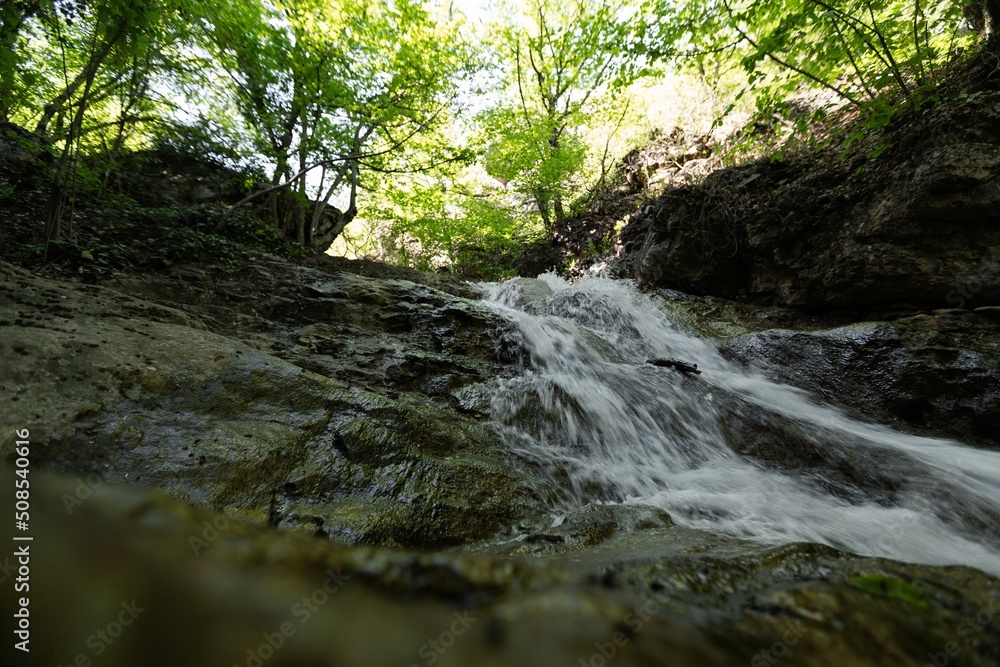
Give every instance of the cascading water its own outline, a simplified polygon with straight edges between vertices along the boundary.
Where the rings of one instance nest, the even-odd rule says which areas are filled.
[[[1000,576],[1000,453],[978,450],[952,441],[912,436],[855,419],[834,408],[819,405],[806,393],[747,371],[721,357],[713,343],[686,331],[662,306],[627,283],[591,276],[572,285],[548,274],[536,280],[518,279],[489,287],[488,305],[517,324],[524,372],[501,384],[492,402],[492,415],[513,447],[522,456],[550,471],[563,484],[567,506],[599,502],[643,503],[664,508],[677,524],[776,544],[798,541],[820,542],[860,554],[933,564],[967,564]],[[777,418],[794,428],[799,438],[838,450],[842,459],[892,460],[893,493],[883,496],[824,478],[822,471],[780,471],[734,451],[731,422],[741,417],[734,404]],[[650,358],[672,357],[697,364],[704,374],[694,377],[644,363]],[[777,447],[792,447],[776,432],[769,436]]]

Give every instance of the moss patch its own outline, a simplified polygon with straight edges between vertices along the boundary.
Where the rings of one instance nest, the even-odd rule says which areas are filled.
[[[928,608],[928,602],[923,592],[918,588],[900,579],[888,575],[876,574],[871,574],[854,577],[850,580],[852,585],[873,594],[897,599],[915,607],[923,609]]]

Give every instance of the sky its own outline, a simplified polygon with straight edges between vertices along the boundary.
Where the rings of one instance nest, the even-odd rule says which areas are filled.
[[[458,9],[475,25],[479,27],[488,15],[488,8],[490,3],[486,0],[453,0],[453,5]]]

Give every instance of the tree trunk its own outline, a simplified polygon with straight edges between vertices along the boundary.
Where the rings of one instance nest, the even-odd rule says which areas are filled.
[[[551,214],[549,208],[549,203],[545,194],[540,192],[536,192],[535,197],[539,213],[543,221],[544,228],[547,230],[552,230],[552,225]]]
[[[303,173],[298,186],[298,197],[296,203],[296,232],[295,239],[298,244],[306,246],[311,233],[306,229],[310,211],[307,187],[307,173]],[[298,152],[299,156],[299,172],[307,172],[309,144],[309,134],[310,126],[305,105],[292,105],[298,108],[299,136]],[[300,84],[296,78],[293,94],[297,97],[300,93]]]
[[[553,209],[556,225],[565,222],[566,218],[563,206],[563,202],[560,195],[556,195],[553,200]]]
[[[308,204],[308,200],[305,181],[305,175],[300,179],[298,190],[294,199],[295,237],[295,241],[300,245],[305,245],[306,241],[306,230],[305,232]]]
[[[351,191],[350,202],[347,210],[342,212],[335,207],[326,205],[325,200],[317,205],[317,209],[325,209],[325,214],[321,213],[315,225],[315,231],[310,242],[310,247],[318,254],[324,253],[347,226],[357,216],[356,199],[357,191],[358,169],[356,161],[352,161],[348,172],[351,178]]]
[[[552,199],[552,205],[556,224],[562,224],[565,220],[565,216],[561,194],[557,191]],[[548,142],[553,156],[557,156],[560,148],[560,142],[561,130],[558,128],[553,128]],[[548,221],[545,227],[549,227]],[[558,187],[561,187],[561,182]]]
[[[340,168],[332,184],[328,187],[324,196],[313,208],[312,214],[308,228],[309,236],[307,244],[319,253],[325,252],[342,229],[338,231],[328,241],[325,237],[331,230],[323,228],[323,220],[326,212],[329,207],[330,200],[339,186],[350,171],[350,163],[343,163]],[[325,181],[325,168],[321,182]]]
[[[81,134],[84,117],[88,107],[91,90],[97,74],[97,67],[91,67],[87,64],[89,75],[84,84],[84,88],[78,103],[78,107],[70,126],[70,131],[65,139],[64,147],[55,171],[46,220],[45,239],[45,256],[47,260],[49,244],[54,241],[60,241],[62,232],[62,214],[67,195],[67,179],[71,162],[76,170],[74,150],[74,146]]]
[[[99,50],[92,53],[85,67],[63,90],[60,94],[44,107],[42,115],[35,129],[35,133],[41,136],[46,136],[48,132],[48,125],[54,117],[62,112],[65,106],[72,98],[81,85],[85,85],[89,88],[93,83],[99,70],[119,39],[124,36],[126,27],[123,21],[102,45]],[[94,26],[96,30],[100,26]]]

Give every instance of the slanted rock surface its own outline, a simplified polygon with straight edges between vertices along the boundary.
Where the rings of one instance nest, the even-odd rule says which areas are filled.
[[[990,667],[1000,658],[1000,582],[968,567],[930,568],[848,555],[825,546],[798,544],[773,549],[650,521],[596,543],[548,543],[533,555],[509,558],[500,544],[472,553],[419,554],[382,548],[337,546],[299,533],[282,533],[183,504],[160,493],[97,484],[80,504],[67,505],[80,488],[72,477],[38,473],[32,614],[34,637],[58,637],[59,641],[38,641],[16,665],[72,664],[78,657],[110,667],[177,665],[368,666],[412,665],[483,666],[620,665],[895,665],[919,667],[933,656],[960,657],[956,664]],[[115,639],[109,645],[97,636],[125,612],[129,625],[112,629]],[[7,465],[0,470],[0,483],[9,488],[14,478]]]
[[[193,503],[262,524],[302,529],[348,543],[393,544],[425,548],[490,537],[538,506],[542,485],[517,468],[483,418],[483,385],[504,372],[494,352],[493,334],[506,325],[472,302],[410,282],[369,278],[351,273],[326,273],[263,260],[252,276],[233,277],[230,284],[191,285],[180,278],[143,276],[112,281],[119,290],[46,281],[9,265],[0,265],[3,380],[0,385],[5,424],[28,424],[40,446],[32,465],[58,471],[98,475],[106,482],[158,488]],[[13,429],[4,429],[0,446],[6,458],[12,454]]]

